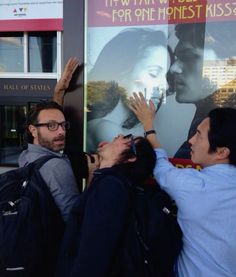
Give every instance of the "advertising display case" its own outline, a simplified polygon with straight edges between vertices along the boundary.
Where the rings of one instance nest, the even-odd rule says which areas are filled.
[[[129,97],[134,92],[142,92],[147,101],[151,99],[156,106],[157,111],[155,121],[155,127],[162,145],[167,151],[172,161],[183,159],[183,163],[190,166],[190,148],[187,140],[194,134],[199,123],[208,113],[212,108],[225,106],[236,107],[236,3],[231,0],[227,1],[209,0],[178,0],[174,1],[160,0],[87,0],[86,56],[87,120],[87,151],[94,151],[99,141],[110,140],[118,134],[126,134],[143,135],[143,128],[129,108]]]
[[[95,152],[98,144],[102,140],[109,141],[119,134],[143,135],[142,126],[129,108],[129,97],[134,92],[142,92],[147,100],[151,99],[156,105],[155,129],[163,146],[174,163],[190,165],[190,148],[187,141],[195,133],[197,125],[213,108],[226,106],[235,107],[236,81],[236,3],[232,0],[221,1],[217,0],[88,0],[81,1],[71,0],[69,4],[64,1],[22,0],[3,0],[0,4],[0,90],[1,118],[5,120],[7,114],[11,113],[11,119],[17,114],[24,115],[29,103],[44,97],[51,100],[56,81],[60,77],[61,71],[70,57],[77,57],[80,62],[79,74],[73,89],[65,95],[64,102],[65,112],[72,124],[67,143],[89,152]],[[0,147],[4,147],[5,139],[1,131]],[[4,127],[5,133],[9,133],[8,127]],[[45,52],[49,53],[50,59],[46,58]],[[52,34],[49,38],[44,33]],[[12,129],[15,137],[13,125]]]

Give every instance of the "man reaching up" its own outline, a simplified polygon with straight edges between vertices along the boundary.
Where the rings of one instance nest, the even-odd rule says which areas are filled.
[[[178,207],[178,220],[183,232],[183,248],[177,262],[177,276],[186,277],[219,277],[226,276],[231,277],[236,276],[236,242],[235,238],[236,230],[236,117],[236,110],[229,108],[219,108],[212,110],[209,114],[198,126],[196,132],[189,141],[191,148],[191,158],[194,163],[200,164],[203,168],[201,171],[194,169],[179,169],[173,166],[169,161],[166,152],[162,148],[153,128],[153,124],[155,113],[155,109],[154,104],[150,101],[148,105],[142,94],[136,94],[135,92],[131,98],[131,108],[143,125],[147,137],[149,141],[155,149],[157,161],[154,171],[155,178],[163,189],[167,191],[171,197],[175,200]]]

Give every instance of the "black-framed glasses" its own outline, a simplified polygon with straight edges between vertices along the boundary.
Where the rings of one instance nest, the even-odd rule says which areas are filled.
[[[131,134],[129,134],[123,137],[124,138],[126,139],[129,138],[131,139],[131,148],[135,156],[137,155],[137,151],[134,139],[134,136]]]
[[[66,121],[60,122],[60,123],[56,121],[50,121],[46,123],[38,123],[33,125],[36,127],[41,127],[46,126],[50,131],[54,131],[58,130],[59,126],[61,126],[63,130],[68,130],[70,127],[70,122]]]

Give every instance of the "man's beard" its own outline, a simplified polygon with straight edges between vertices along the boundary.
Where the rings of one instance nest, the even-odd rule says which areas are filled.
[[[39,133],[38,134],[38,141],[41,146],[55,152],[59,152],[64,149],[65,145],[65,136],[63,135],[58,136],[54,138],[50,141],[45,138]],[[60,144],[56,144],[54,143],[58,141],[62,141],[61,142]]]

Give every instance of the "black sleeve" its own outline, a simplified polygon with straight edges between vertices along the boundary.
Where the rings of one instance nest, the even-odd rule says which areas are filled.
[[[112,176],[106,176],[95,183],[91,184],[95,186],[88,197],[80,233],[80,238],[77,255],[70,277],[79,276],[91,276],[102,277],[106,276],[107,272],[110,268],[112,261],[116,251],[119,240],[123,230],[127,215],[129,195],[127,185],[120,181],[119,179]]]

